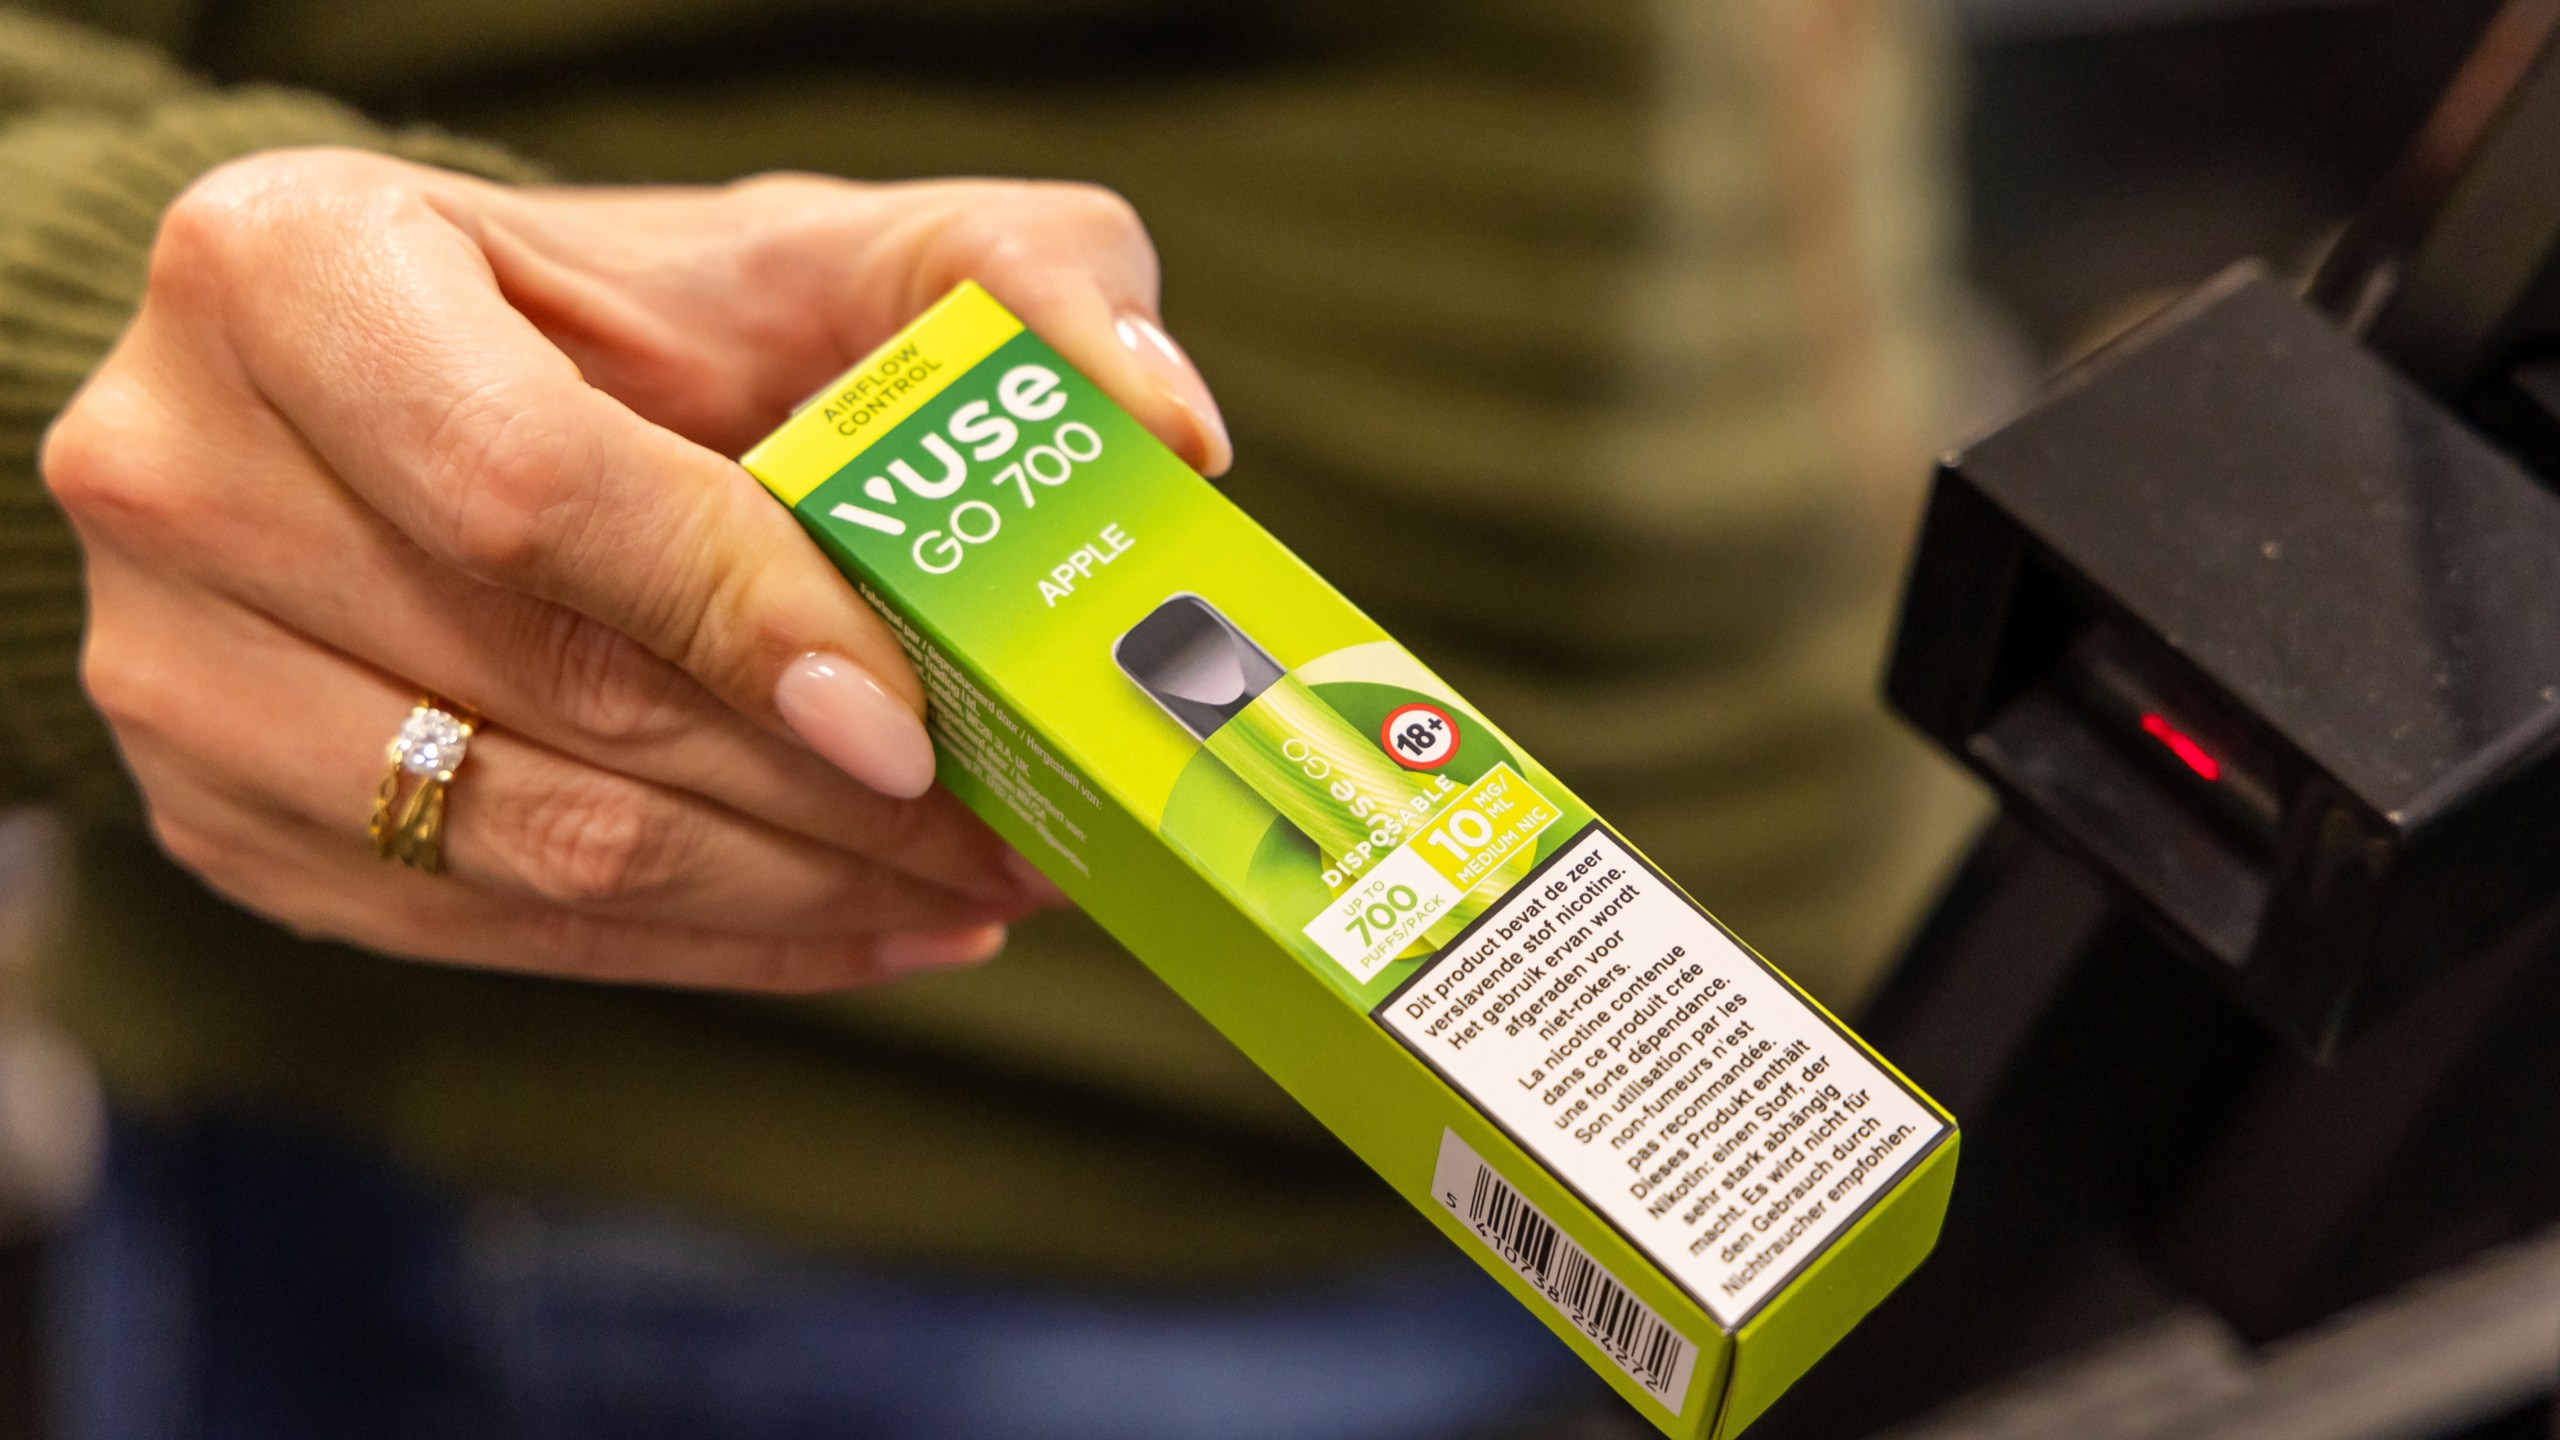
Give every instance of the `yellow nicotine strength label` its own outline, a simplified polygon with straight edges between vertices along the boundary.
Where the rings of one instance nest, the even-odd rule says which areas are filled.
[[[794,505],[892,431],[951,384],[1023,330],[1023,324],[972,281],[952,293],[874,353],[811,399],[781,428],[748,453],[740,463],[784,503]],[[876,482],[915,484],[891,467]]]
[[[1504,763],[1482,777],[1302,928],[1304,934],[1357,980],[1365,983],[1458,907],[1462,899],[1529,847],[1561,815],[1556,806]]]

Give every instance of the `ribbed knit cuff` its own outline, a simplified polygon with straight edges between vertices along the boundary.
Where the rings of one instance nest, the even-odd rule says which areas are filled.
[[[115,340],[139,303],[158,219],[171,200],[200,174],[230,159],[274,147],[325,144],[357,146],[506,181],[536,178],[532,168],[488,146],[428,131],[387,132],[342,106],[305,94],[268,90],[206,91],[174,79],[175,92],[165,103],[120,114],[116,105],[51,104],[0,130],[0,803],[41,800],[88,817],[138,813],[107,732],[79,688],[76,664],[86,604],[77,542],[41,483],[35,462],[43,431]]]
[[[150,46],[0,4],[0,119],[13,121],[35,113],[78,111],[133,118],[200,86]]]

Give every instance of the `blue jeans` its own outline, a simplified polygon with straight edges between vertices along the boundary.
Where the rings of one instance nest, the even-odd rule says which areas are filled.
[[[1479,1434],[1543,1409],[1609,1403],[1568,1350],[1455,1252],[1378,1273],[1254,1294],[1154,1295],[1050,1289],[816,1262],[743,1238],[660,1218],[567,1216],[492,1201],[460,1202],[385,1161],[270,1126],[210,1120],[171,1128],[117,1121],[103,1190],[55,1246],[50,1279],[59,1440],[302,1440],[306,1437],[884,1437],[1002,1437],[1006,1440],[1361,1440]]]

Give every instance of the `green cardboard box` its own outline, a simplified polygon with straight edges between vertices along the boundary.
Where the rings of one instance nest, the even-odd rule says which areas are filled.
[[[1934,1243],[1952,1184],[1959,1135],[1950,1116],[1698,906],[1540,765],[973,284],[965,284],[823,392],[744,459],[887,621],[926,681],[941,780],[1508,1288],[1668,1435],[1737,1434],[1914,1268]]]

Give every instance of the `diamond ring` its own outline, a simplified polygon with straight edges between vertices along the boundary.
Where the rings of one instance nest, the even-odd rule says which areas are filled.
[[[419,700],[385,750],[389,768],[377,793],[369,831],[377,856],[433,874],[443,870],[442,839],[447,789],[467,753],[478,719],[431,696]]]

